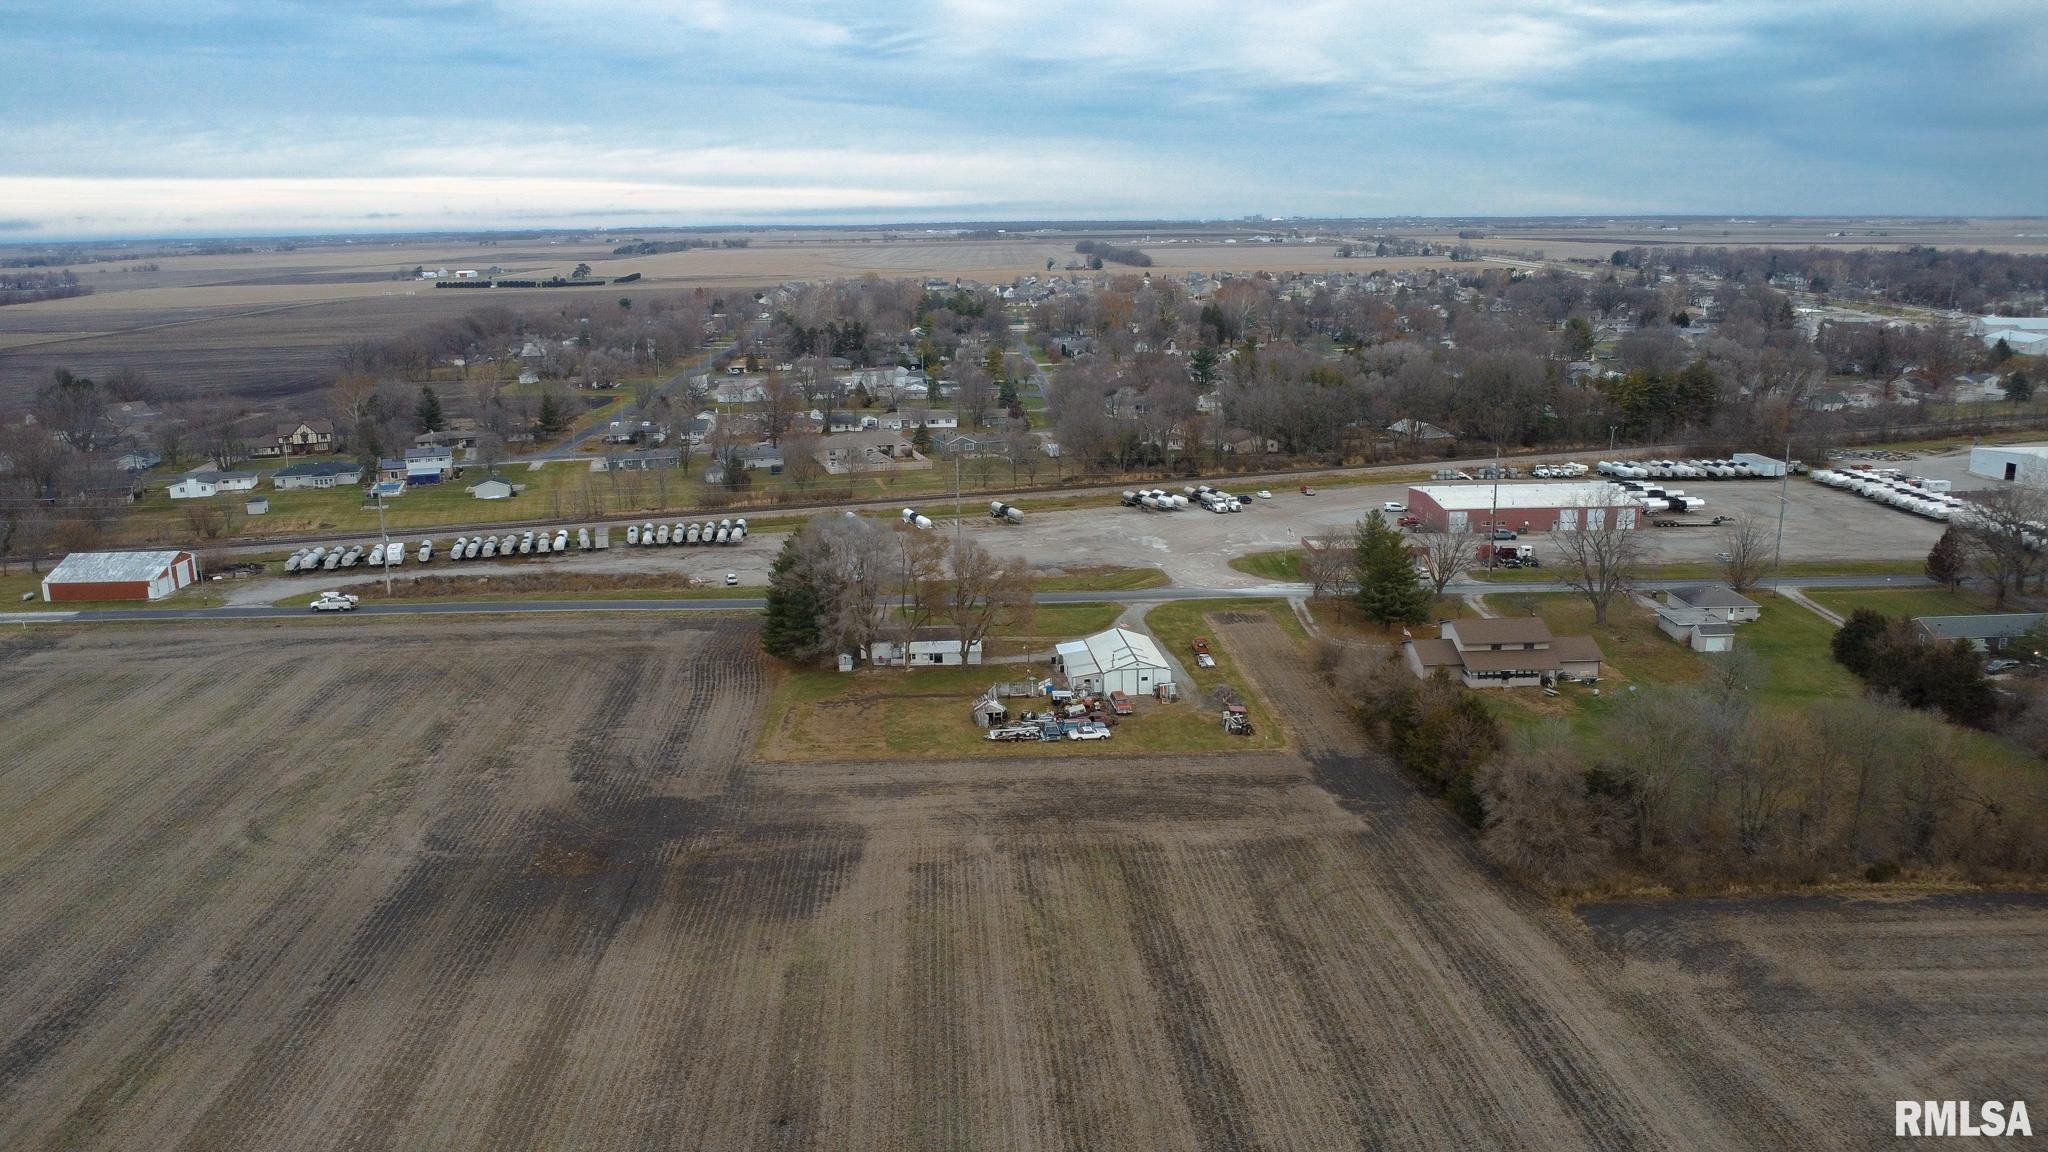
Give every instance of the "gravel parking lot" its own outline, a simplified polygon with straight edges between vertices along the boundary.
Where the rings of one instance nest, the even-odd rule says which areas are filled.
[[[999,555],[1021,553],[1046,569],[1069,565],[1159,566],[1177,584],[1194,587],[1251,587],[1265,581],[1229,567],[1231,557],[1301,546],[1302,538],[1345,532],[1385,501],[1406,501],[1408,484],[1326,486],[1310,497],[1293,488],[1274,488],[1270,500],[1251,499],[1241,514],[1214,514],[1195,508],[1169,514],[1124,507],[1108,496],[1099,507],[1034,513],[1029,496],[1015,500],[1028,516],[1022,526],[993,522],[972,506],[963,531]],[[1923,556],[1941,534],[1942,525],[1795,476],[1785,488],[1784,558],[1789,562],[1915,559]],[[726,572],[735,572],[744,586],[764,586],[784,533],[757,534],[738,547],[632,547],[616,532],[609,551],[452,564],[438,558],[428,570],[411,565],[393,572],[401,580],[430,570],[434,574],[545,570],[540,565],[596,572],[664,572],[685,579],[720,584]],[[1701,512],[1680,519],[1706,523],[1719,514],[1762,518],[1775,536],[1781,485],[1767,480],[1688,480],[1669,483],[1707,501]],[[1645,529],[1651,563],[1711,561],[1723,547],[1720,531],[1699,529]],[[252,604],[374,578],[360,566],[355,571],[237,585],[227,593],[230,603]],[[1958,492],[1991,484],[1967,475],[1967,450],[1890,465],[1955,483]],[[1559,558],[1559,550],[1540,534],[1527,539],[1548,562]],[[950,522],[941,519],[934,531],[950,531]],[[444,550],[453,537],[436,539]]]

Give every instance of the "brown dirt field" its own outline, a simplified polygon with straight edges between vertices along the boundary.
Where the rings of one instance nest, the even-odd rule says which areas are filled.
[[[1653,905],[1585,925],[1497,880],[1474,860],[1466,836],[1369,755],[1276,625],[1244,619],[1218,629],[1290,715],[1303,755],[748,765],[762,689],[751,621],[304,621],[265,627],[70,628],[7,639],[0,657],[0,1143],[12,1148],[1608,1148],[1865,1147],[1889,1133],[1891,1095],[2042,1097],[2045,908],[2021,901],[1980,913],[1935,902],[1890,903],[1868,941],[1860,911]],[[1961,924],[1969,946],[1944,950],[1940,933]]]

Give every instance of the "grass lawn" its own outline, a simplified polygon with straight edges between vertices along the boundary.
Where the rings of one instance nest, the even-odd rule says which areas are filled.
[[[1280,747],[1285,743],[1284,731],[1276,722],[1278,711],[1257,693],[1251,682],[1238,670],[1235,657],[1205,616],[1210,614],[1264,612],[1299,644],[1306,646],[1308,633],[1285,600],[1274,598],[1176,601],[1155,606],[1145,616],[1146,625],[1160,645],[1194,680],[1193,689],[1183,683],[1181,707],[1197,706],[1208,721],[1215,722],[1207,706],[1207,692],[1224,683],[1236,691],[1247,705],[1257,734],[1250,738],[1230,737],[1229,747],[1242,748]],[[1207,669],[1196,667],[1191,642],[1197,636],[1207,636],[1217,666]]]
[[[1109,741],[991,743],[973,722],[967,709],[994,682],[1045,674],[1044,666],[989,665],[963,668],[867,669],[852,673],[786,669],[778,671],[757,748],[764,758],[785,761],[955,759],[992,759],[1057,756],[1095,760],[1138,755],[1227,752],[1278,745],[1282,739],[1264,731],[1249,740],[1224,733],[1217,717],[1194,700],[1162,705],[1148,699],[1136,701],[1136,715],[1122,718]],[[1013,711],[1036,707],[1031,700],[1010,701]]]
[[[1098,602],[1035,604],[1031,619],[1022,628],[1006,627],[997,630],[997,636],[1016,638],[1040,638],[1048,642],[1075,638],[1098,632],[1111,626],[1125,610],[1123,605]]]
[[[1933,586],[1889,589],[1808,589],[1805,594],[1815,602],[1846,617],[1855,609],[1866,608],[1894,617],[1912,617],[1932,615],[1965,615],[1992,612],[1989,599],[1966,591],[1954,592]],[[2028,610],[2009,601],[2007,611]]]
[[[1304,553],[1299,549],[1280,550],[1254,553],[1230,559],[1229,566],[1236,570],[1277,582],[1299,583],[1305,580],[1301,570]]]
[[[1924,561],[1912,559],[1860,559],[1856,560],[1817,560],[1786,563],[1781,572],[1787,577],[1840,575],[1849,576],[1923,575]],[[1644,567],[1639,578],[1647,580],[1722,579],[1722,566],[1713,562],[1688,562]],[[1466,572],[1471,579],[1498,584],[1557,582],[1560,578],[1558,568],[1488,570],[1481,567]]]
[[[1038,578],[1036,584],[1039,591],[1116,591],[1145,589],[1165,586],[1171,582],[1166,574],[1158,568],[1105,566],[1089,567],[1061,566],[1062,575]]]

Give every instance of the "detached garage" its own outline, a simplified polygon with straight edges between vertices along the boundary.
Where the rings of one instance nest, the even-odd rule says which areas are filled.
[[[145,601],[159,600],[198,581],[197,561],[191,553],[182,551],[155,551],[151,552],[83,552],[68,554],[42,581],[42,595],[45,602],[138,600]]]

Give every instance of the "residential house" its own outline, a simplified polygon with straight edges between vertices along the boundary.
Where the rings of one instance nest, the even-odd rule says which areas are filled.
[[[1591,637],[1574,636],[1554,637],[1542,618],[1520,617],[1446,621],[1441,625],[1441,639],[1405,641],[1402,655],[1415,676],[1425,679],[1441,670],[1458,678],[1469,688],[1538,686],[1562,678],[1598,678],[1604,657]]]
[[[1659,630],[1695,651],[1704,652],[1724,652],[1732,649],[1734,642],[1734,626],[1705,609],[1680,606],[1661,606],[1656,610]]]
[[[167,494],[173,500],[208,498],[224,492],[244,492],[255,488],[259,478],[256,472],[207,471],[188,474],[168,487]]]
[[[410,485],[419,485],[439,483],[454,476],[456,471],[452,450],[440,447],[420,447],[407,450],[405,454],[405,482]]]
[[[2048,614],[2040,613],[1997,613],[1991,614],[1916,617],[1913,623],[1927,639],[1940,643],[1950,643],[1959,640],[1969,643],[1975,650],[1994,653],[2005,651],[2025,635],[2043,626]]]
[[[1389,435],[1399,439],[1420,443],[1437,443],[1456,439],[1454,434],[1435,425],[1410,418],[1403,418],[1387,426],[1386,431]]]
[[[374,479],[376,484],[391,483],[403,484],[407,475],[406,461],[402,458],[379,458]]]
[[[328,489],[361,484],[363,468],[356,462],[344,460],[305,461],[287,466],[272,474],[272,486],[279,490]]]
[[[872,666],[941,666],[980,665],[983,661],[983,641],[977,640],[963,646],[961,629],[952,625],[931,625],[915,629],[907,640],[896,638],[872,640],[868,647],[867,659]]]
[[[947,410],[933,409],[929,410],[914,411],[909,414],[913,427],[920,425],[934,430],[953,429],[958,427],[958,419],[954,412]]]
[[[1667,602],[1671,607],[1704,611],[1714,619],[1729,624],[1752,622],[1760,617],[1760,605],[1725,585],[1708,584],[1670,589],[1666,593]]]
[[[285,422],[275,426],[272,437],[268,442],[256,444],[251,450],[251,456],[269,458],[333,453],[336,446],[336,436],[333,422],[320,419],[307,421]]]
[[[115,467],[124,472],[137,473],[146,471],[161,464],[163,459],[160,453],[148,448],[135,448],[114,457]]]

